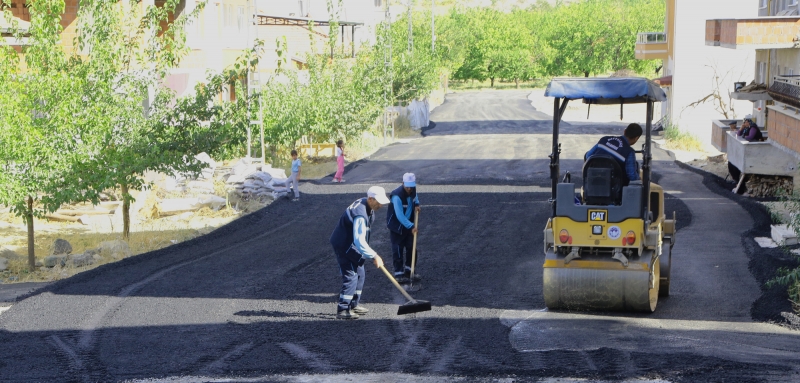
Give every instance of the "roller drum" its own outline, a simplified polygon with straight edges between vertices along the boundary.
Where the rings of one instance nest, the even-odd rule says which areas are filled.
[[[652,256],[652,251],[646,253],[640,258],[629,259],[628,268],[623,268],[620,262],[610,258],[599,261],[595,260],[590,261],[574,260],[567,265],[557,262],[559,266],[544,267],[543,289],[546,306],[551,309],[626,311],[653,312],[657,305],[659,282],[659,262],[655,262],[655,286],[651,289],[650,267]],[[548,251],[547,260],[560,260],[564,257]]]

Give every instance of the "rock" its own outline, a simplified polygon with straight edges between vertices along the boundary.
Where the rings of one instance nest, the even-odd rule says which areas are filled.
[[[65,266],[68,255],[64,254],[65,255],[53,255],[45,257],[44,260],[43,265],[46,267],[51,268],[57,266]]]
[[[73,250],[71,245],[68,241],[59,238],[55,240],[52,246],[51,251],[51,255],[65,255],[70,254]]]
[[[794,326],[800,327],[800,316],[797,315],[793,313],[787,312],[781,312],[781,315],[790,323]]]
[[[8,259],[0,257],[0,271],[3,271],[7,269],[8,267]]]
[[[35,267],[43,267],[44,264],[43,263],[41,260],[36,260],[35,263]]]
[[[0,247],[0,257],[4,258],[8,260],[17,260],[22,258],[23,257],[13,250],[9,249],[5,247]]]
[[[755,237],[754,240],[758,243],[760,247],[765,248],[774,248],[778,247],[778,244],[773,241],[772,238],[764,237]]]
[[[798,240],[794,230],[786,225],[771,225],[771,238],[779,245],[783,246],[787,246],[796,245],[798,242]]]
[[[115,240],[113,241],[109,241],[101,242],[97,249],[101,255],[105,256],[109,256],[117,259],[127,257],[133,254],[127,242],[120,240]]]
[[[80,253],[82,254],[73,255],[69,257],[69,261],[73,266],[77,267],[81,267],[90,265],[94,263],[94,259],[93,254],[85,253]]]

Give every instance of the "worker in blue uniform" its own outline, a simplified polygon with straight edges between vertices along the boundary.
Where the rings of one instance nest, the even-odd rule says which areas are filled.
[[[627,185],[631,181],[639,180],[638,164],[635,157],[635,151],[632,147],[639,139],[644,131],[639,124],[633,123],[626,127],[622,136],[610,136],[602,137],[597,144],[588,151],[584,157],[584,161],[595,154],[608,156],[613,158],[620,164],[624,171],[625,176],[624,185]]]
[[[373,186],[368,189],[366,198],[358,199],[349,206],[342,215],[330,238],[337,260],[342,278],[342,286],[338,302],[336,319],[356,319],[361,315],[366,315],[370,311],[359,304],[364,284],[365,275],[364,264],[367,259],[371,259],[377,268],[383,267],[383,262],[380,256],[369,246],[370,228],[374,220],[374,212],[390,202],[383,187]]]
[[[390,193],[391,202],[387,211],[387,226],[389,230],[392,249],[394,272],[395,279],[401,283],[407,283],[411,277],[411,269],[413,241],[414,234],[418,233],[418,229],[413,223],[414,217],[420,210],[420,205],[417,193],[415,173],[405,173],[403,177],[403,184]],[[414,279],[417,280],[421,279],[415,272]]]

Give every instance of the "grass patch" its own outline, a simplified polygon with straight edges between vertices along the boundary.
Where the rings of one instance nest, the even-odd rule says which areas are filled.
[[[673,126],[668,126],[664,131],[664,138],[666,142],[666,147],[669,149],[673,149],[689,151],[703,151],[703,145],[696,136],[688,132],[683,131]]]

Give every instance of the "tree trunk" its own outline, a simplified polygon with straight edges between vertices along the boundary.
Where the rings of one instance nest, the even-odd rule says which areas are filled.
[[[127,184],[122,184],[121,189],[123,201],[122,207],[123,223],[123,237],[126,241],[129,239],[130,229],[130,199],[129,192]]]
[[[494,86],[495,78],[493,77],[490,78],[491,82],[491,87],[493,88]]]
[[[516,89],[519,89],[520,85],[519,87],[519,78],[516,78],[514,79],[515,83]]]
[[[35,270],[35,259],[34,242],[33,199],[30,195],[27,201],[27,210],[25,213],[25,220],[27,225],[28,245],[28,261],[29,271],[32,272]]]
[[[586,78],[588,78],[590,74],[588,71],[584,71],[584,74]]]

